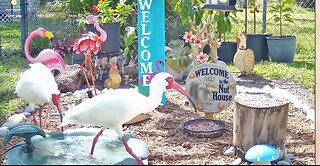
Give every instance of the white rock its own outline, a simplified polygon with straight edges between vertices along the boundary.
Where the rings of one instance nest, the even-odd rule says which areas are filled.
[[[284,160],[280,160],[282,161],[278,161],[277,164],[278,165],[292,165],[290,163]]]
[[[17,114],[10,116],[7,120],[7,122],[18,123],[22,122],[25,118],[26,120],[26,116],[24,114],[20,113],[21,114]]]
[[[23,112],[22,114],[26,116],[27,117],[31,116],[32,114],[28,112]]]
[[[231,147],[227,149],[226,150],[224,153],[225,156],[231,156],[235,154],[234,149],[234,147]]]
[[[4,137],[8,132],[9,132],[8,127],[1,127],[0,130],[0,138]]]
[[[8,127],[9,128],[14,126],[19,123],[11,122],[7,122],[3,124],[2,127]]]
[[[33,113],[35,110],[35,108],[29,105],[29,106],[24,109],[24,112]]]
[[[285,155],[285,158],[288,159],[292,160],[294,157],[294,155],[289,153]]]
[[[242,161],[242,159],[240,158],[238,158],[232,162],[231,165],[240,165]]]

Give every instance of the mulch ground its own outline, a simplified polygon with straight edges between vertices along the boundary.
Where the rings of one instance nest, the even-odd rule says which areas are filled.
[[[196,113],[188,103],[187,98],[176,92],[171,92],[167,94],[167,104],[160,106],[155,110],[150,112],[151,118],[141,122],[124,126],[124,131],[140,139],[146,143],[150,152],[149,161],[149,165],[178,164],[199,164],[203,165],[208,164],[212,165],[221,164],[230,164],[238,157],[224,155],[225,150],[232,146],[233,132],[233,112],[235,108],[234,102],[225,110],[214,115],[214,119],[222,121],[226,127],[226,131],[222,136],[214,138],[196,138],[185,133],[183,129],[183,124],[189,120],[205,116],[201,113]],[[294,107],[290,104],[288,113],[287,134],[286,146],[287,152],[294,155],[292,162],[293,165],[315,165],[315,135],[314,129],[311,129],[311,122],[303,112]],[[61,100],[63,111],[66,111],[73,106],[77,102],[86,97],[86,93],[74,95],[68,95],[64,95]],[[53,114],[52,123],[44,130],[47,132],[58,130],[60,121],[58,114]],[[13,145],[22,140],[18,138],[14,138],[5,146],[0,145],[0,153],[4,152]],[[0,161],[3,161],[5,155],[1,155]],[[26,121],[33,122],[30,116]],[[248,163],[242,161],[241,165],[247,165]],[[72,128],[83,127],[74,125]]]

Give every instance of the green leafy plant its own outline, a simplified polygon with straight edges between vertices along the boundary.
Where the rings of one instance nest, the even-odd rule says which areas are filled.
[[[231,33],[232,27],[232,21],[237,24],[238,24],[238,22],[237,17],[235,12],[231,12],[227,15],[226,16],[225,12],[217,11],[214,16],[214,20],[216,23],[216,29],[219,34],[218,35],[221,39],[221,35],[223,35],[223,41],[227,40],[226,39],[226,33]]]
[[[68,13],[66,14],[74,15],[85,14],[89,12],[89,13],[93,13],[93,9],[92,6],[97,4],[97,0],[69,0],[65,2],[64,3],[64,10]]]
[[[132,10],[132,6],[124,3],[116,3],[118,4],[113,7],[111,5],[112,1],[110,0],[100,0],[96,6],[95,5],[91,8],[93,8],[93,14],[98,15],[102,23],[107,23],[120,22],[121,27],[125,22],[127,17],[130,16]]]
[[[292,13],[293,9],[292,7],[296,4],[296,1],[294,0],[272,0],[270,4],[270,9],[269,11],[274,14],[271,18],[275,23],[279,23],[279,26],[280,36],[283,36],[283,32],[282,30],[283,24],[285,21],[293,23]]]
[[[131,59],[131,54],[135,51],[136,51],[137,44],[133,44],[136,42],[137,36],[135,30],[135,28],[133,27],[126,27],[125,31],[126,31],[125,35],[123,36],[124,46],[124,53],[126,57],[126,61],[129,63]]]
[[[253,22],[254,30],[254,34],[256,34],[256,13],[260,12],[259,11],[259,9],[257,8],[261,7],[257,5],[256,0],[251,0],[251,3],[253,7],[254,8],[250,10],[250,13],[253,13],[254,17],[252,18],[254,18]]]
[[[184,68],[188,66],[190,62],[190,58],[188,56],[189,52],[189,48],[184,46],[184,41],[180,40],[171,40],[166,47],[166,64],[170,66],[173,70],[180,72],[184,70]]]
[[[199,10],[199,5],[203,3],[203,1],[201,0],[173,0],[168,3],[171,3],[174,7],[174,11],[177,11],[179,14],[182,21],[183,26],[184,25],[189,22],[191,21],[193,22],[197,25],[201,24],[201,20],[204,14],[204,10]]]

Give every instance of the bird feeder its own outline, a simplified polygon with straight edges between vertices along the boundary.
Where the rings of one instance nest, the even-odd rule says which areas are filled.
[[[206,3],[201,5],[200,4],[200,8],[211,10],[223,11],[228,12],[236,11],[235,4],[236,4],[236,0],[206,0]]]
[[[279,157],[279,152],[273,146],[266,144],[260,144],[252,147],[247,151],[245,155],[245,159],[250,162],[252,162],[252,165],[271,165],[271,162],[278,159]]]

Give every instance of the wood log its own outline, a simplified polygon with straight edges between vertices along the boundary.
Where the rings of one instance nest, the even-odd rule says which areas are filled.
[[[245,153],[253,146],[259,144],[268,144],[275,147],[280,153],[279,159],[283,159],[285,153],[285,146],[287,125],[288,113],[289,104],[287,99],[281,97],[266,93],[241,93],[236,95],[234,99],[236,104],[236,107],[234,111],[233,124],[233,144],[235,148],[235,152],[237,156],[245,160]]]

